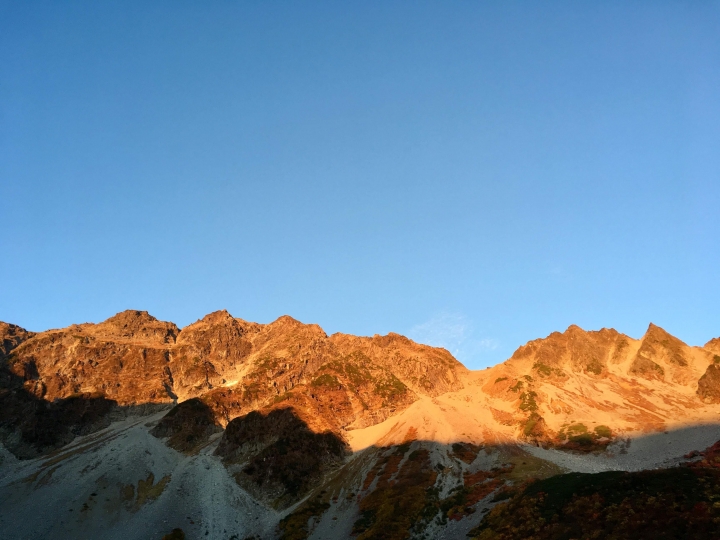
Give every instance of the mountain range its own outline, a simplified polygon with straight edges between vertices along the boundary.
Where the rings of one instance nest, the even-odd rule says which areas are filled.
[[[318,325],[304,324],[286,315],[269,324],[250,323],[219,310],[181,329],[141,311],[128,310],[98,324],[87,323],[38,333],[0,322],[0,530],[9,538],[305,539],[340,538],[537,538],[710,537],[720,537],[720,493],[716,493],[720,432],[720,337],[700,347],[687,345],[653,323],[639,340],[610,329],[589,332],[575,326],[523,345],[506,362],[481,371],[469,371],[446,350],[416,343],[398,334],[368,337],[325,333]]]

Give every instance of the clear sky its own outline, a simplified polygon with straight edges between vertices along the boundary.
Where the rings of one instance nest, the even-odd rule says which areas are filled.
[[[222,307],[244,319],[268,323],[284,313],[327,330],[366,335],[393,331],[448,348],[471,368],[502,362],[522,343],[575,323],[589,330],[608,326],[639,338],[651,320],[691,344],[701,344],[720,334],[720,2],[182,2],[44,2],[0,0],[0,318],[35,331],[104,319],[123,309],[141,309],[182,326]]]

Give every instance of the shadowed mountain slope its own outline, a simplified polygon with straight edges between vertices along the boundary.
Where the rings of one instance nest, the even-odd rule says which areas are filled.
[[[509,493],[514,495],[511,500],[494,508],[479,527],[470,532],[469,536],[478,540],[509,540],[528,538],[553,540],[560,538],[629,538],[646,539],[669,538],[718,538],[720,534],[720,506],[716,502],[720,495],[719,442],[700,454],[702,459],[666,469],[635,472],[614,471],[595,474],[569,473],[530,483]]]

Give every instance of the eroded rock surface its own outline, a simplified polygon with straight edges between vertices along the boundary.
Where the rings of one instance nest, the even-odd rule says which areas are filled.
[[[250,489],[261,498],[283,507],[295,501],[318,483],[324,473],[334,466],[339,466],[349,449],[345,441],[332,431],[316,432],[291,408],[277,408],[264,413],[254,411],[229,423],[215,453],[222,459],[239,482]]]
[[[286,315],[267,325],[246,322],[223,311],[214,312],[180,330],[174,323],[161,321],[143,311],[126,310],[98,324],[87,323],[34,334],[4,322],[1,327],[3,388],[13,391],[4,395],[4,400],[15,404],[7,410],[19,411],[31,406],[43,407],[79,396],[90,396],[127,408],[145,404],[169,405],[201,397],[214,425],[224,426],[236,417],[281,403],[303,412],[317,429],[338,431],[350,427],[365,427],[382,421],[416,401],[419,396],[437,394],[462,387],[462,376],[467,370],[446,351],[422,345],[395,334],[365,338],[337,334],[329,337],[318,325],[304,324]],[[182,449],[207,436],[194,422],[209,421],[192,415],[190,406],[175,413],[192,425],[187,430],[163,425],[172,444]],[[6,431],[15,432],[19,426],[6,424]]]

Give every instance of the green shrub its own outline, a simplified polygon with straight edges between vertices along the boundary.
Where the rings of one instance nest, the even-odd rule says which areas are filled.
[[[162,540],[185,540],[186,537],[182,529],[178,528],[174,528],[172,532],[162,537]]]
[[[553,369],[549,366],[540,362],[536,362],[533,366],[532,369],[537,371],[539,375],[544,377],[548,377],[552,375]]]
[[[531,411],[536,411],[538,408],[538,406],[535,399],[537,396],[536,392],[532,391],[524,392],[520,395],[521,402],[520,407],[521,410],[526,412]]]
[[[335,387],[340,386],[338,379],[333,375],[327,373],[318,377],[312,381],[311,386],[316,387]]]
[[[377,394],[384,398],[391,398],[405,394],[408,388],[398,379],[394,375],[390,374],[386,380],[376,383],[375,390]]]
[[[570,442],[575,443],[581,446],[590,446],[594,444],[594,440],[593,436],[589,433],[582,433],[582,434],[571,436],[569,437]]]
[[[537,413],[533,413],[528,419],[525,424],[523,428],[523,432],[525,436],[529,436],[532,434],[538,423],[542,419]]]
[[[602,425],[595,427],[594,432],[600,437],[612,438],[612,432],[611,430],[608,426]]]
[[[586,367],[586,371],[590,373],[592,373],[596,375],[600,375],[602,372],[603,367],[602,364],[596,359],[594,357]]]

